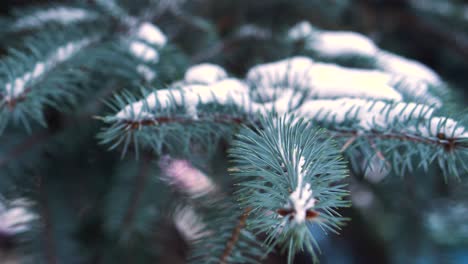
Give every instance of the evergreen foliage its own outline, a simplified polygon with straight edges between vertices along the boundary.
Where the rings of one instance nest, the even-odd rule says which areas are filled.
[[[362,225],[358,232],[374,235],[388,254],[386,261],[394,263],[416,263],[405,245],[416,241],[421,245],[417,254],[435,248],[447,253],[467,245],[466,223],[458,219],[467,211],[465,178],[468,173],[468,138],[466,110],[449,82],[420,62],[399,55],[364,34],[341,30],[327,30],[347,21],[363,1],[283,1],[95,0],[33,5],[13,11],[0,19],[2,46],[0,58],[0,263],[180,263],[292,263],[329,261],[355,263],[340,243],[349,238],[353,225]],[[456,10],[467,6],[456,1],[448,1],[445,11],[436,14],[420,0],[405,4],[405,12],[435,15],[443,23],[458,26],[467,17]]]

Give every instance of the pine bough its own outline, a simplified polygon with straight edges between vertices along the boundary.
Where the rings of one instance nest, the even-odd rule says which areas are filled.
[[[210,144],[208,139],[221,136],[230,139],[232,134],[219,129],[235,130],[230,153],[233,163],[232,174],[239,187],[235,194],[242,211],[231,208],[231,221],[221,214],[205,220],[206,238],[198,237],[194,243],[194,263],[250,263],[275,249],[288,253],[290,263],[297,251],[308,250],[315,261],[319,246],[307,227],[318,224],[325,231],[336,232],[346,219],[339,214],[337,208],[348,206],[344,181],[349,169],[354,173],[366,171],[371,181],[380,180],[390,173],[404,175],[419,169],[427,170],[435,164],[441,169],[445,177],[452,176],[459,177],[467,173],[467,132],[462,121],[443,116],[444,101],[439,95],[448,90],[436,74],[421,64],[378,49],[371,41],[364,36],[349,32],[329,32],[313,31],[309,24],[300,23],[288,33],[294,42],[299,36],[306,39],[306,49],[312,49],[316,58],[338,58],[345,55],[366,56],[373,60],[374,69],[351,68],[329,63],[318,62],[310,57],[298,56],[275,62],[257,65],[250,69],[243,80],[230,77],[220,66],[204,63],[187,69],[184,79],[156,91],[143,93],[144,98],[140,100],[124,96],[116,98],[117,113],[103,118],[111,126],[99,136],[104,140],[112,138],[127,151],[129,146],[151,146],[159,154],[171,149],[174,134],[192,147],[198,144]],[[257,237],[267,236],[259,244],[262,254],[258,255],[254,246],[244,249],[235,246],[234,240],[243,245],[241,228]],[[216,219],[232,227],[225,230],[208,230]],[[377,173],[370,173],[369,168],[379,168]],[[238,132],[238,124],[246,125]],[[341,155],[350,162],[348,167]],[[187,182],[195,182],[188,175]],[[194,128],[205,127],[201,131]]]
[[[101,142],[126,153],[133,149],[136,155],[149,149],[158,157],[162,180],[185,197],[184,204],[175,210],[173,219],[176,227],[192,248],[191,263],[256,263],[273,251],[287,252],[289,264],[298,252],[306,249],[317,262],[318,243],[308,228],[316,224],[326,232],[337,232],[346,220],[340,213],[340,208],[349,206],[345,177],[371,167],[385,167],[379,175],[365,175],[380,179],[391,173],[403,176],[418,169],[440,168],[445,177],[467,174],[468,136],[463,120],[448,117],[444,111],[446,103],[440,95],[448,91],[440,77],[422,64],[380,49],[365,36],[351,32],[335,32],[316,29],[306,22],[301,22],[284,35],[288,41],[303,44],[303,55],[251,67],[244,79],[233,78],[220,66],[208,63],[191,66],[186,72],[183,79],[156,90],[143,89],[141,98],[127,91],[116,96],[110,104],[116,112],[100,118],[107,125],[99,135]],[[70,34],[45,34],[24,41],[31,46],[13,51],[2,58],[0,104],[0,128],[4,129],[13,121],[20,121],[30,130],[29,118],[46,125],[42,110],[47,104],[61,110],[65,99],[75,103],[78,90],[95,74],[126,81],[128,86],[146,83],[160,84],[161,70],[170,60],[163,61],[167,37],[154,25],[132,17],[110,1],[96,1],[101,9],[91,10],[84,7],[54,7],[23,14],[10,25],[9,33],[51,26],[77,28]],[[230,172],[237,187],[233,195],[225,190],[187,160],[171,158],[170,154],[190,157],[190,154],[215,148],[217,140],[226,140],[230,146],[229,154],[232,162]],[[11,224],[10,212],[0,206],[0,236],[11,236],[27,230],[22,223],[33,218],[28,214],[18,219],[21,223]],[[115,32],[111,27],[98,30],[87,27],[89,21],[105,21],[107,15],[107,22],[117,20],[127,30]],[[366,68],[352,68],[333,63],[346,57],[366,59]],[[110,61],[102,60],[111,54],[119,55]],[[109,38],[113,44],[114,53],[109,53]],[[105,70],[102,64],[116,66]]]

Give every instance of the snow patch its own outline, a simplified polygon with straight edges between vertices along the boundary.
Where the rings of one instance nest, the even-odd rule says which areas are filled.
[[[295,190],[290,194],[289,199],[288,205],[286,207],[294,210],[294,216],[293,221],[298,224],[303,223],[306,219],[307,211],[311,209],[315,206],[316,201],[313,194],[310,183],[304,183],[304,178],[308,171],[304,167],[305,163],[305,159],[301,155],[299,162],[296,166],[297,173],[297,185]],[[293,161],[296,159],[297,149],[295,149],[293,155]]]
[[[431,83],[440,85],[441,81],[438,75],[432,70],[423,64],[386,51],[381,51],[376,58],[378,67],[387,72],[393,73],[393,74],[405,76],[419,80],[424,80]]]
[[[372,41],[368,38],[361,34],[353,32],[341,31],[322,31],[313,41],[306,44],[308,48],[315,50],[319,50],[322,56],[335,57],[349,55],[371,56],[375,55],[378,49]]]
[[[129,46],[130,50],[131,53],[136,57],[140,59],[145,62],[157,63],[159,60],[159,54],[157,50],[147,44],[140,41],[132,41]]]
[[[208,63],[204,63],[202,64],[194,65],[187,70],[184,78],[185,82],[189,83],[198,84],[196,83],[203,84],[211,84],[226,78],[228,76],[225,70],[221,67],[217,65]]]
[[[8,206],[0,202],[0,234],[14,235],[20,233],[30,230],[30,222],[38,217],[30,211],[29,211],[27,207],[29,203],[25,200],[21,199],[17,199],[10,202]]]
[[[382,101],[372,101],[361,99],[344,98],[335,100],[315,100],[306,102],[296,111],[299,113],[314,120],[336,124],[343,123],[352,120],[359,125],[359,128],[365,131],[373,129],[385,129],[389,127],[395,122],[402,123],[414,118],[425,119],[429,118],[432,114],[434,109],[426,105],[411,103],[404,103],[404,102],[392,104]]]
[[[30,15],[23,17],[19,19],[13,24],[12,28],[15,30],[22,30],[28,28],[38,27],[46,23],[53,22],[61,23],[65,25],[73,23],[92,20],[97,18],[97,14],[91,11],[80,8],[70,7],[55,7],[35,12]]]
[[[293,26],[288,32],[288,37],[293,40],[298,40],[307,38],[313,34],[316,30],[310,23],[306,21],[302,21]]]
[[[378,47],[367,37],[359,33],[348,31],[328,31],[315,29],[309,22],[304,21],[295,25],[289,30],[288,35],[292,40],[305,39],[311,39],[306,43],[306,47],[313,50],[319,51],[321,55],[332,57],[336,57],[346,55],[374,56],[378,50]]]
[[[145,41],[151,44],[156,45],[161,47],[163,46],[167,43],[167,39],[166,37],[158,27],[153,24],[148,22],[143,22],[139,27],[137,31],[136,36],[140,39]]]
[[[414,132],[419,133],[425,137],[436,137],[440,134],[442,134],[447,138],[468,138],[468,132],[465,127],[461,126],[458,122],[450,118],[442,117],[434,117],[429,119],[424,123],[420,124],[420,126],[416,129],[413,127],[410,128],[410,130],[414,130]]]
[[[139,64],[137,67],[137,71],[143,78],[146,82],[150,82],[154,80],[156,76],[156,73],[149,67],[143,64]]]
[[[153,92],[144,99],[128,105],[116,114],[116,118],[126,120],[138,120],[152,118],[151,111],[166,109],[173,105],[182,105],[193,112],[193,109],[200,103],[204,104],[214,102],[221,104],[226,104],[230,103],[235,104],[241,107],[247,107],[250,102],[249,92],[246,84],[236,79],[229,78],[210,85],[200,85],[192,84],[170,89],[163,89]]]
[[[352,69],[339,66],[334,64],[320,63],[314,63],[311,59],[304,57],[293,57],[293,58],[265,64],[258,65],[249,70],[247,74],[247,80],[257,86],[257,91],[262,98],[272,99],[272,97],[278,93],[274,87],[292,87],[307,91],[309,97],[327,98],[340,97],[352,97],[382,99],[396,101],[401,101],[402,97],[391,85],[392,76],[388,74],[373,70]]]
[[[177,208],[174,214],[173,219],[176,228],[182,236],[187,242],[192,242],[206,236],[210,234],[206,229],[206,225],[202,221],[201,217],[196,213],[193,207],[187,206]]]
[[[336,58],[347,55],[355,55],[376,58],[377,68],[386,72],[420,80],[429,82],[436,85],[441,85],[440,77],[431,69],[419,62],[405,58],[378,48],[371,39],[361,34],[348,31],[328,31],[315,29],[310,23],[304,21],[291,28],[288,33],[288,37],[293,40],[306,39],[305,47],[327,57]]]

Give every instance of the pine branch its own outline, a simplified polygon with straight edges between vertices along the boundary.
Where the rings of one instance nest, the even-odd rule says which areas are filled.
[[[55,33],[46,33],[38,37],[26,39],[27,47],[25,51],[12,50],[9,56],[3,59],[3,66],[0,73],[3,84],[0,93],[0,127],[3,131],[11,119],[15,122],[22,122],[26,129],[30,130],[29,117],[45,126],[42,108],[46,105],[64,109],[67,104],[72,104],[76,101],[75,97],[80,93],[80,89],[75,89],[77,84],[83,81],[84,73],[69,67],[77,60],[76,56],[80,54],[82,50],[96,43],[100,38],[97,32],[89,34],[77,29],[65,32]]]
[[[336,232],[345,219],[340,216],[336,209],[350,205],[344,198],[347,194],[341,181],[348,174],[338,150],[333,144],[314,129],[311,124],[301,119],[297,119],[293,116],[284,116],[277,118],[263,118],[260,125],[253,129],[243,129],[237,136],[230,151],[230,155],[237,170],[233,174],[239,183],[240,188],[237,192],[237,196],[242,207],[251,209],[252,218],[248,222],[249,228],[257,233],[265,233],[269,235],[265,241],[269,251],[276,245],[280,245],[283,251],[287,251],[289,264],[297,252],[305,247],[312,255],[313,259],[317,262],[316,251],[318,245],[307,227],[316,224],[326,231]]]
[[[61,5],[54,4],[45,6],[43,5],[24,8],[15,11],[8,28],[7,31],[16,32],[28,31],[43,27],[46,25],[55,24],[63,25],[63,26],[93,21],[97,20],[99,18],[99,14],[93,10],[89,9],[89,6],[85,5]]]

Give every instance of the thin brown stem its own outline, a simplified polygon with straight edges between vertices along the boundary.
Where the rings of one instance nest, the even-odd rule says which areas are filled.
[[[423,143],[431,145],[438,145],[444,147],[445,150],[449,152],[456,148],[468,148],[465,144],[460,143],[456,138],[450,138],[443,134],[440,134],[435,137],[424,137],[420,135],[405,133],[390,132],[368,131],[364,133],[357,133],[360,131],[345,131],[329,128],[328,130],[332,137],[338,138],[349,137],[348,140],[342,148],[341,152],[347,150],[359,137],[363,137],[370,141],[375,139],[407,141],[417,143]],[[145,126],[151,126],[174,123],[185,124],[189,124],[205,122],[210,122],[228,124],[236,124],[236,125],[248,123],[248,120],[254,120],[253,118],[238,116],[233,116],[225,114],[214,115],[210,114],[205,116],[199,115],[198,119],[194,119],[190,117],[164,116],[155,117],[154,119],[143,120],[139,121],[124,121],[130,129],[139,129]]]
[[[231,254],[233,250],[235,245],[238,241],[240,236],[240,233],[245,226],[246,225],[246,221],[251,210],[250,206],[248,209],[247,207],[239,218],[238,223],[234,229],[230,238],[227,243],[224,251],[220,258],[220,264],[227,264],[227,260],[228,258]]]
[[[357,138],[357,135],[353,135],[355,136],[350,137],[343,146],[340,150],[340,152],[342,152],[346,151],[349,147],[349,146],[353,144]]]
[[[128,120],[124,121],[130,129],[138,129],[145,126],[152,126],[157,125],[174,123],[183,124],[192,124],[206,122],[210,122],[228,124],[241,124],[246,123],[246,118],[224,114],[220,115],[213,115],[205,116],[201,115],[196,119],[189,117],[165,116],[161,116],[150,119],[143,120],[137,121],[132,121]]]

